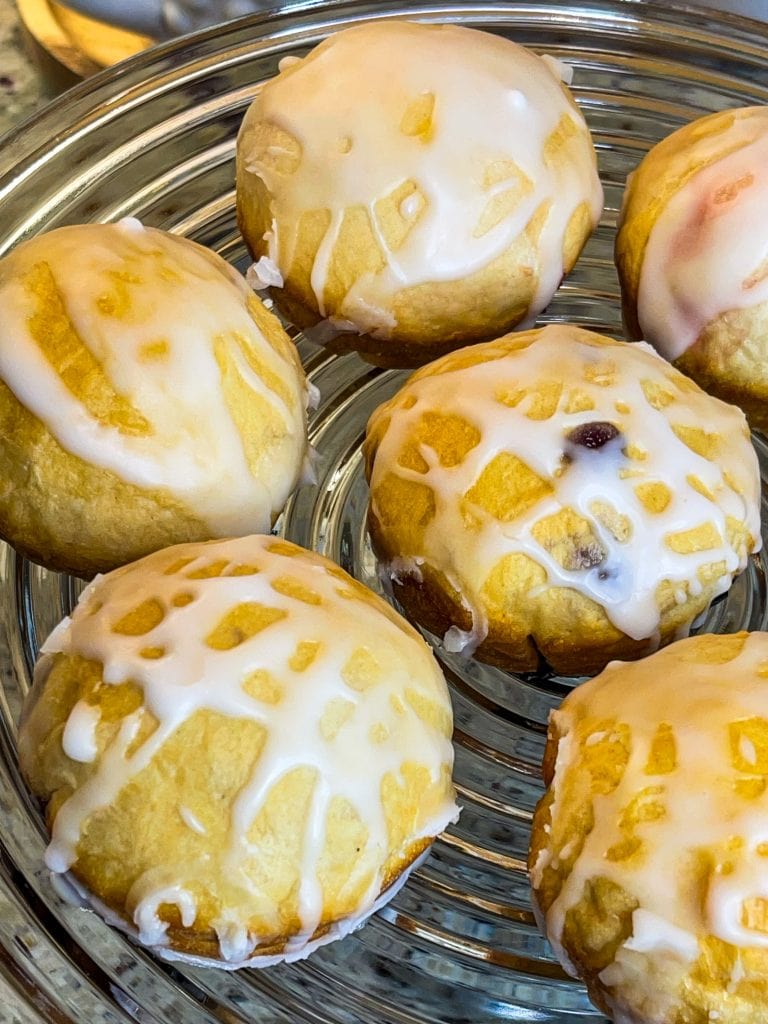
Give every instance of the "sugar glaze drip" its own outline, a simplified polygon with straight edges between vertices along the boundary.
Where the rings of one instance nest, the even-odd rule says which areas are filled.
[[[329,220],[311,265],[311,285],[320,315],[351,321],[360,329],[386,339],[396,326],[392,299],[398,291],[430,282],[458,280],[484,269],[511,246],[539,210],[547,208],[530,271],[539,281],[527,317],[534,316],[546,305],[563,275],[563,243],[570,218],[581,204],[587,205],[593,226],[601,216],[603,197],[586,123],[560,82],[571,70],[498,36],[451,25],[430,26],[394,21],[354,27],[331,38],[262,87],[245,121],[243,139],[251,122],[277,126],[284,135],[263,154],[243,152],[244,170],[261,178],[270,192],[273,225],[267,236],[270,259],[286,279],[294,260],[297,226],[304,211],[329,211]],[[352,285],[339,309],[326,310],[325,293],[346,210],[364,209],[385,265],[377,271],[363,273]],[[398,205],[407,235],[394,246],[384,237],[377,205],[407,182],[415,187]],[[578,154],[561,165],[549,156],[546,142],[559,125],[566,134],[582,137]],[[494,221],[495,211],[506,205],[510,209]],[[372,114],[368,95],[376,97],[376,114]],[[493,225],[484,231],[484,214]]]
[[[222,259],[187,240],[144,226],[133,217],[113,225],[93,224],[59,229],[21,246],[0,264],[0,375],[21,403],[43,423],[64,449],[138,487],[166,489],[203,520],[217,537],[268,529],[296,483],[306,443],[304,417],[307,394],[299,364],[275,350],[249,314],[248,303],[257,301],[243,278]],[[41,253],[78,339],[100,366],[111,386],[148,423],[145,432],[127,431],[97,418],[64,383],[39,347],[29,327],[37,301],[24,279],[41,266]],[[225,400],[215,348],[219,338],[233,361],[233,371],[284,428],[283,469],[254,475],[246,457],[243,440]],[[283,396],[266,383],[243,352],[248,348],[281,384]]]
[[[321,920],[323,895],[317,875],[331,799],[341,796],[351,804],[368,830],[367,843],[349,878],[372,879],[352,919],[366,916],[381,892],[383,866],[391,851],[381,789],[385,775],[401,781],[401,767],[409,760],[425,767],[436,786],[449,775],[453,757],[450,739],[450,708],[445,683],[429,648],[407,624],[355,592],[353,582],[321,560],[286,552],[273,537],[248,538],[168,549],[101,578],[87,588],[73,614],[50,637],[35,673],[41,684],[56,653],[75,654],[103,665],[103,682],[109,686],[131,681],[143,691],[143,706],[125,717],[112,744],[101,750],[93,775],[62,804],[55,817],[45,862],[53,872],[66,872],[75,864],[84,827],[92,814],[111,805],[129,782],[149,764],[171,735],[199,709],[259,722],[268,733],[250,779],[234,800],[227,849],[219,855],[224,869],[249,884],[240,866],[249,855],[248,831],[277,781],[299,766],[313,769],[317,776],[304,834],[299,901],[301,928],[284,952],[297,955],[308,946]],[[157,916],[159,904],[176,903],[184,922],[194,922],[197,907],[190,888],[198,862],[159,866],[136,880],[129,895],[140,939],[151,946],[167,945],[166,924]],[[204,640],[229,611],[244,602],[265,605],[283,616],[266,627],[263,641],[257,636],[227,650],[212,649]],[[224,906],[216,926],[223,958],[237,964],[250,958],[258,942],[239,906]],[[112,627],[145,600],[157,601],[166,613],[160,623],[142,636],[117,635]],[[441,804],[418,816],[409,843],[436,836],[458,814],[448,786]],[[386,669],[385,676],[364,690],[344,680],[349,659],[359,650]],[[75,707],[65,727],[72,751],[88,750],[94,734],[93,718]],[[274,705],[249,696],[242,683],[256,671],[268,672],[282,688],[282,699]],[[334,736],[322,733],[323,711],[339,700],[349,705],[347,718]],[[292,661],[300,644],[317,645],[315,659],[305,676]],[[441,710],[445,726],[438,730],[418,713],[422,701]],[[135,750],[131,749],[147,712],[153,715],[158,725]],[[220,576],[198,579],[199,572],[220,559],[226,563]],[[288,578],[304,589],[305,600],[289,595],[284,581]],[[204,847],[205,837],[188,813],[184,820]],[[141,653],[149,648],[165,652],[151,660]],[[173,603],[182,586],[187,604]]]
[[[725,592],[735,574],[746,567],[749,551],[743,542],[734,548],[728,539],[729,518],[745,524],[755,551],[760,547],[758,466],[742,413],[696,389],[645,344],[601,343],[587,333],[554,324],[542,330],[532,342],[455,371],[417,374],[400,393],[412,403],[406,407],[396,398],[374,414],[372,422],[394,410],[374,457],[371,480],[372,510],[380,520],[377,491],[387,473],[432,489],[436,513],[427,525],[420,550],[398,552],[400,571],[415,559],[446,575],[472,614],[475,629],[465,640],[471,649],[483,640],[487,612],[481,590],[503,556],[520,551],[547,570],[547,586],[569,587],[600,605],[616,627],[634,639],[653,638],[660,624],[656,590],[662,579],[674,583],[681,601],[702,591],[699,571],[706,565],[723,562],[723,571],[715,590]],[[551,491],[508,523],[496,518],[465,496],[499,453],[513,453],[551,487]],[[605,555],[590,568],[567,569],[538,541],[532,531],[541,520],[568,507],[587,520]],[[423,415],[444,413],[459,417],[478,430],[481,441],[457,465],[443,466],[437,452],[427,444],[417,444],[425,472],[402,465],[401,454],[417,435]],[[671,536],[710,522],[719,538],[710,548],[686,554],[674,550],[666,541]],[[690,449],[672,428],[701,429],[702,424],[719,438],[720,456],[712,461]],[[528,415],[538,395],[537,387],[555,381],[563,389],[557,408],[546,418]],[[636,494],[638,485],[662,482],[671,494],[665,510],[651,514]],[[605,503],[627,522],[627,536],[619,540],[595,513],[595,503]],[[573,443],[574,432],[603,427],[606,420],[616,432],[597,448]],[[673,399],[666,408],[653,408],[642,388],[647,380]],[[504,403],[498,395],[520,387],[529,391],[517,404]],[[590,408],[567,412],[569,393],[589,400]],[[476,526],[468,530],[464,516],[469,507]]]

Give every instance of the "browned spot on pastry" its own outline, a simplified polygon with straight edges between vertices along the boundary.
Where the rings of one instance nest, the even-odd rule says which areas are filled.
[[[733,786],[734,792],[743,799],[750,800],[757,799],[763,795],[766,789],[766,779],[763,777],[754,777],[750,778],[741,778],[734,781]]]
[[[722,538],[716,526],[712,523],[705,523],[692,529],[669,534],[665,539],[666,546],[676,553],[687,555],[700,551],[718,548],[722,543]]]
[[[139,360],[145,362],[150,362],[163,359],[168,356],[170,349],[169,343],[163,339],[147,342],[142,345],[139,350]]]
[[[165,614],[162,604],[153,597],[143,602],[116,622],[112,627],[112,631],[117,634],[131,636],[140,636],[149,632],[162,622]]]
[[[605,360],[587,364],[584,369],[584,379],[591,383],[601,387],[610,387],[615,384],[617,371],[615,363],[610,360]]]
[[[719,453],[721,442],[718,434],[707,432],[704,428],[677,424],[672,424],[672,429],[679,439],[694,452],[709,460],[714,459]]]
[[[219,559],[186,573],[186,577],[190,579],[204,579],[217,578],[222,576],[230,563],[228,559]]]
[[[128,399],[116,392],[100,364],[80,337],[71,321],[64,299],[48,263],[40,261],[24,275],[23,284],[34,304],[32,313],[27,320],[28,329],[37,346],[59,376],[64,385],[97,421],[128,435],[146,435],[152,432],[151,425],[132,405]]]
[[[377,201],[374,208],[376,224],[387,248],[392,252],[396,252],[405,242],[413,228],[418,222],[427,206],[427,200],[415,180],[409,179],[402,182],[387,195]],[[415,396],[410,396],[415,403]]]
[[[632,523],[628,516],[620,513],[610,504],[605,501],[597,500],[590,503],[589,510],[602,525],[606,527],[618,542],[626,542],[632,536]]]
[[[300,165],[303,153],[302,146],[296,138],[276,124],[264,121],[253,124],[248,133],[247,148],[249,156],[247,171],[255,173],[262,167],[280,175],[289,175],[294,173]]]
[[[644,770],[646,775],[660,775],[672,773],[677,768],[677,751],[674,733],[671,726],[667,723],[660,723],[652,739],[648,758]]]
[[[613,792],[619,784],[628,763],[631,750],[631,735],[628,725],[611,721],[601,721],[582,739],[580,754],[586,769],[591,777],[591,789],[593,794],[607,795]]]
[[[223,616],[205,640],[208,647],[220,651],[226,651],[238,646],[275,622],[283,619],[288,615],[285,611],[260,604],[256,602],[245,602],[234,607]]]
[[[164,647],[160,646],[154,646],[143,648],[139,651],[141,657],[148,660],[158,660],[164,656],[166,652]]]
[[[255,700],[259,700],[267,705],[279,705],[283,697],[283,685],[264,669],[257,669],[243,679],[243,688],[246,693]]]
[[[567,414],[573,414],[584,411],[589,411],[595,408],[595,402],[588,393],[578,388],[574,388],[569,393],[564,409]]]
[[[635,486],[635,494],[643,505],[646,510],[653,514],[660,514],[667,508],[672,498],[672,494],[668,487],[661,482],[649,482]]]
[[[675,401],[675,395],[673,391],[664,387],[656,380],[650,378],[639,381],[647,402],[655,409],[663,409]]]
[[[354,703],[343,698],[333,698],[326,703],[318,725],[322,737],[328,742],[333,741],[340,730],[353,715],[355,708]]]
[[[307,604],[314,605],[320,605],[322,602],[322,598],[317,592],[306,586],[297,578],[286,575],[276,579],[271,583],[272,589],[281,594]]]
[[[553,491],[551,483],[539,476],[525,463],[512,453],[502,452],[487,465],[474,485],[466,494],[466,500],[482,508],[495,518],[504,522],[509,522],[522,514]]]
[[[293,672],[303,672],[314,662],[320,650],[321,646],[320,642],[314,641],[300,641],[289,661],[289,666]]]
[[[551,165],[557,162],[560,152],[570,139],[577,135],[579,130],[572,116],[566,113],[561,116],[555,128],[545,139],[543,153],[545,165]]]
[[[405,135],[411,137],[417,137],[423,142],[427,142],[431,139],[434,129],[433,119],[435,104],[435,97],[433,93],[426,92],[412,100],[404,112],[400,125],[400,131]]]
[[[427,472],[428,465],[419,449],[423,446],[433,449],[443,467],[454,467],[461,464],[468,452],[480,443],[481,435],[477,428],[458,415],[430,411],[424,413],[403,448],[398,458],[399,465],[421,472]]]
[[[729,741],[732,765],[737,771],[757,775],[763,775],[768,774],[768,720],[760,717],[753,717],[731,723],[729,727]]]
[[[167,576],[175,575],[188,565],[195,560],[194,557],[186,557],[184,558],[176,559],[163,570],[163,574]]]
[[[342,677],[347,685],[354,690],[361,692],[383,681],[383,671],[379,662],[373,654],[365,647],[358,647],[352,653],[342,669]]]
[[[303,554],[302,549],[298,546],[286,540],[279,539],[271,542],[266,550],[272,554],[276,554],[285,557],[295,557]]]
[[[489,164],[484,175],[484,187],[489,188],[502,182],[508,183],[507,187],[491,196],[481,214],[473,233],[474,237],[481,237],[511,214],[527,196],[533,192],[533,181],[511,160],[500,160]]]

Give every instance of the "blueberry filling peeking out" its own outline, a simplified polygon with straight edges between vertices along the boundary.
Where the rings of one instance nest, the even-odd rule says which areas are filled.
[[[590,449],[599,449],[619,436],[620,432],[614,424],[604,421],[595,421],[580,425],[572,430],[567,436],[568,441],[573,445]]]

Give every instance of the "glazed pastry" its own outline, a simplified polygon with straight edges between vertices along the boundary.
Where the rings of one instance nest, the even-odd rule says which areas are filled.
[[[549,941],[566,969],[586,982],[592,1000],[619,1024],[687,1024],[693,1022],[748,1024],[764,1020],[768,984],[768,792],[768,633],[691,637],[637,663],[610,665],[600,676],[575,689],[551,717],[544,768],[547,791],[535,812],[529,865],[535,901]]]
[[[709,115],[683,127],[653,148],[629,180],[616,241],[616,258],[621,282],[625,320],[630,336],[649,341],[659,352],[713,394],[742,406],[753,427],[768,427],[768,107],[751,107]]]
[[[467,653],[512,671],[530,671],[547,664],[562,674],[595,673],[613,658],[636,658],[677,637],[731,582],[760,544],[758,465],[742,412],[709,396],[643,344],[624,344],[568,325],[554,325],[453,353],[417,372],[395,397],[373,412],[364,445],[371,491],[369,525],[373,545],[408,616],[443,638],[446,650]]]
[[[44,645],[20,731],[18,757],[31,789],[44,803],[52,838],[44,859],[53,873],[67,872],[94,908],[163,957],[231,968],[297,959],[358,926],[376,907],[393,894],[436,835],[457,815],[452,785],[451,708],[443,677],[426,643],[387,604],[326,559],[271,536],[175,546],[100,578],[88,586],[71,618],[63,621]]]
[[[217,255],[185,239],[146,227],[130,217],[116,224],[64,227],[22,244],[0,263],[0,534],[37,562],[81,575],[101,572],[171,543],[267,530],[298,482],[305,466],[307,385],[294,347],[277,319],[267,311],[236,271]]]
[[[332,339],[336,348],[354,348],[379,365],[417,366],[460,345],[491,338],[536,315],[549,303],[564,274],[570,270],[602,213],[602,195],[590,133],[562,78],[568,78],[568,68],[494,35],[451,25],[427,25],[394,20],[357,26],[332,36],[300,61],[291,60],[258,93],[243,122],[237,144],[237,202],[240,229],[256,261],[255,276],[295,323],[303,327],[320,324],[314,337]]]

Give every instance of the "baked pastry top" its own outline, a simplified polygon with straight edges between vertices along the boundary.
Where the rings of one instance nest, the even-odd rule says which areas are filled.
[[[371,492],[369,522],[373,543],[409,616],[445,637],[445,646],[514,670],[535,670],[542,655],[553,668],[569,674],[598,671],[611,658],[640,656],[687,627],[746,565],[749,553],[760,548],[759,469],[742,412],[707,395],[645,345],[620,343],[567,325],[555,325],[458,351],[418,371],[369,421],[365,449]]]
[[[308,326],[324,320],[324,334],[384,365],[416,365],[459,345],[496,336],[545,307],[600,217],[602,197],[594,149],[585,121],[561,80],[567,68],[498,36],[452,25],[427,25],[394,20],[360,25],[331,36],[302,59],[282,65],[280,74],[260,89],[243,122],[238,139],[237,197],[240,228],[256,260],[256,274],[297,325]]]
[[[534,899],[552,947],[568,970],[586,981],[592,999],[616,1021],[637,1024],[683,1024],[713,1021],[741,1024],[763,1020],[768,988],[768,793],[768,633],[690,637],[636,663],[613,663],[598,677],[576,688],[551,716],[544,770],[548,789],[534,816],[530,864]]]
[[[357,926],[403,880],[409,868],[457,813],[452,785],[451,708],[445,681],[427,644],[388,605],[328,560],[271,536],[175,546],[95,580],[44,646],[18,739],[21,768],[33,792],[44,802],[51,835],[45,862],[54,873],[69,872],[95,908],[164,957],[189,956],[217,966],[265,965],[302,956]]]
[[[768,421],[768,271],[766,267],[768,236],[768,106],[756,106],[707,115],[683,127],[654,147],[629,179],[616,237],[616,256],[622,288],[624,315],[631,336],[645,339],[710,392],[742,406],[753,425],[764,427]]]
[[[306,424],[307,385],[295,348],[276,318],[267,311],[240,274],[218,256],[195,243],[126,219],[118,223],[63,227],[22,244],[0,262],[0,474],[6,483],[0,491],[0,534],[44,565],[85,575],[111,568],[170,543],[268,530],[302,474],[307,449]]]

